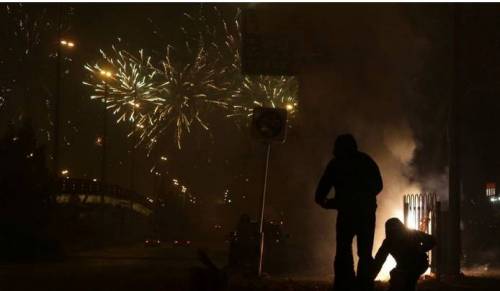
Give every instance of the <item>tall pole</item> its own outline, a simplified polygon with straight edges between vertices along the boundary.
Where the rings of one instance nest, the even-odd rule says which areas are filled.
[[[60,42],[61,36],[62,10],[62,6],[61,2],[58,6],[58,15],[57,38],[57,48],[56,71],[56,87],[54,107],[54,120],[53,151],[53,165],[54,177],[58,177],[60,155],[59,150],[60,128],[60,113],[61,91],[61,53],[62,51]]]
[[[450,275],[460,275],[461,238],[460,230],[461,204],[460,198],[461,193],[460,184],[461,179],[460,168],[460,134],[459,113],[460,95],[462,92],[461,88],[457,88],[462,84],[461,79],[462,72],[460,67],[461,55],[461,34],[461,10],[460,4],[454,4],[453,9],[453,44],[453,76],[450,106],[449,133],[449,228],[450,230],[448,268]]]
[[[133,129],[133,133],[131,137],[131,145],[132,143],[131,152],[131,158],[130,177],[130,189],[133,193],[134,192],[135,184],[135,147],[134,139],[136,127],[134,125]],[[134,119],[135,117],[135,112],[137,96],[137,86],[135,83],[134,87],[134,91],[133,108],[132,115]]]
[[[132,140],[131,156],[131,160],[130,177],[130,189],[133,193],[135,190],[135,168],[135,145]]]
[[[271,149],[271,143],[268,143],[267,146],[266,156],[265,169],[263,188],[262,194],[260,202],[260,206],[259,229],[259,238],[260,236],[259,253],[258,275],[261,276],[263,268],[264,241],[264,220],[265,204],[267,188],[268,180],[268,176],[269,164]]]
[[[106,81],[104,81],[104,86],[103,109],[103,127],[102,146],[101,169],[101,183],[104,188],[107,182],[106,170],[107,162],[107,146],[108,142],[107,129],[107,116],[106,112],[107,108],[108,88],[108,86]],[[104,191],[101,196],[101,201],[103,204],[104,200]]]

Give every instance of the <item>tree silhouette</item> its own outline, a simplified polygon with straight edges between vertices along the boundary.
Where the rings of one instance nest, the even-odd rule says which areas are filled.
[[[43,249],[42,245],[45,240],[51,206],[53,201],[52,188],[53,183],[46,165],[45,147],[37,145],[35,134],[30,119],[24,119],[20,127],[18,129],[11,123],[6,133],[0,140],[0,258],[30,257],[39,254]]]

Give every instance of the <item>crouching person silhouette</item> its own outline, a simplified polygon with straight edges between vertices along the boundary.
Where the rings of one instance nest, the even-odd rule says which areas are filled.
[[[363,291],[373,290],[373,278],[371,278],[372,251],[374,235],[376,205],[376,196],[382,190],[383,185],[379,169],[376,163],[365,153],[358,151],[356,142],[353,136],[348,133],[337,137],[333,151],[334,157],[329,163],[319,183],[315,196],[315,202],[325,209],[336,209],[338,213],[336,224],[336,254],[334,262],[334,291],[347,291],[354,290],[356,285]],[[359,261],[356,275],[354,269],[352,249],[352,242],[356,235]],[[332,200],[327,198],[332,186],[335,190],[335,196]]]
[[[374,260],[372,277],[375,278],[380,271],[389,254],[393,256],[397,264],[395,268],[390,273],[390,284],[389,291],[412,291],[416,290],[417,281],[422,274],[426,271],[429,266],[428,256],[425,254],[435,246],[435,240],[432,236],[420,231],[406,228],[402,222],[396,218],[391,218],[386,222],[385,227],[386,237],[376,255]]]

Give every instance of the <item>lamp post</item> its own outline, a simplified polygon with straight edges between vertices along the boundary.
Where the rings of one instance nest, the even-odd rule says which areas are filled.
[[[107,116],[106,112],[107,108],[107,101],[109,93],[109,89],[108,86],[107,81],[113,77],[112,71],[102,70],[100,72],[100,76],[104,84],[103,105],[103,122],[102,137],[101,141],[102,145],[101,168],[101,184],[104,188],[106,184],[107,180],[106,170],[107,164],[107,146],[108,142],[107,137],[108,139],[107,132]],[[101,203],[104,203],[104,191],[100,191],[102,192],[101,197]]]
[[[60,111],[61,95],[61,77],[62,53],[63,49],[69,50],[75,48],[75,43],[72,41],[64,39],[61,39],[59,31],[59,42],[57,45],[56,75],[56,98],[54,106],[54,125],[53,148],[53,157],[54,161],[53,170],[56,176],[58,176],[59,172],[60,150],[59,152],[60,129],[60,125],[61,115]]]
[[[134,139],[136,128],[134,125],[133,132],[133,133],[131,137],[131,146],[132,144],[130,155],[131,153],[131,158],[130,177],[130,189],[133,193],[135,190],[135,161],[135,146]],[[137,86],[135,83],[134,88],[134,97],[132,107],[133,110],[132,117],[135,118],[135,110],[140,107],[140,105],[137,101],[137,97],[138,93],[137,90]]]

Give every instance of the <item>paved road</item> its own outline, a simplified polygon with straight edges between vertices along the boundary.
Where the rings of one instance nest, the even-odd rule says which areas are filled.
[[[190,268],[199,265],[196,255],[196,246],[190,247],[174,247],[170,245],[164,245],[160,247],[145,247],[141,245],[107,249],[76,254],[61,262],[25,263],[9,264],[0,266],[0,290],[147,290],[183,290],[188,277]],[[224,252],[220,250],[211,252],[215,260],[224,260]]]
[[[142,291],[155,290],[164,290],[175,291],[187,290],[187,285],[190,269],[199,265],[196,256],[196,249],[201,246],[194,245],[190,247],[174,247],[170,245],[166,245],[156,248],[136,245],[132,246],[113,248],[76,254],[61,262],[32,263],[0,265],[0,291],[35,290],[49,291],[70,290],[80,291],[101,290],[138,290]],[[299,278],[295,276],[288,278],[282,276],[278,278],[274,277],[259,282],[245,281],[236,282],[237,287],[229,290],[254,291],[264,290],[271,291],[314,291],[329,290],[330,282]],[[500,291],[500,280],[489,278],[469,278],[461,281],[440,283],[429,281],[421,282],[419,290],[432,291],[442,290],[451,291]],[[210,255],[220,266],[226,259],[225,246],[208,247]],[[386,284],[378,284],[377,291],[386,290]]]

